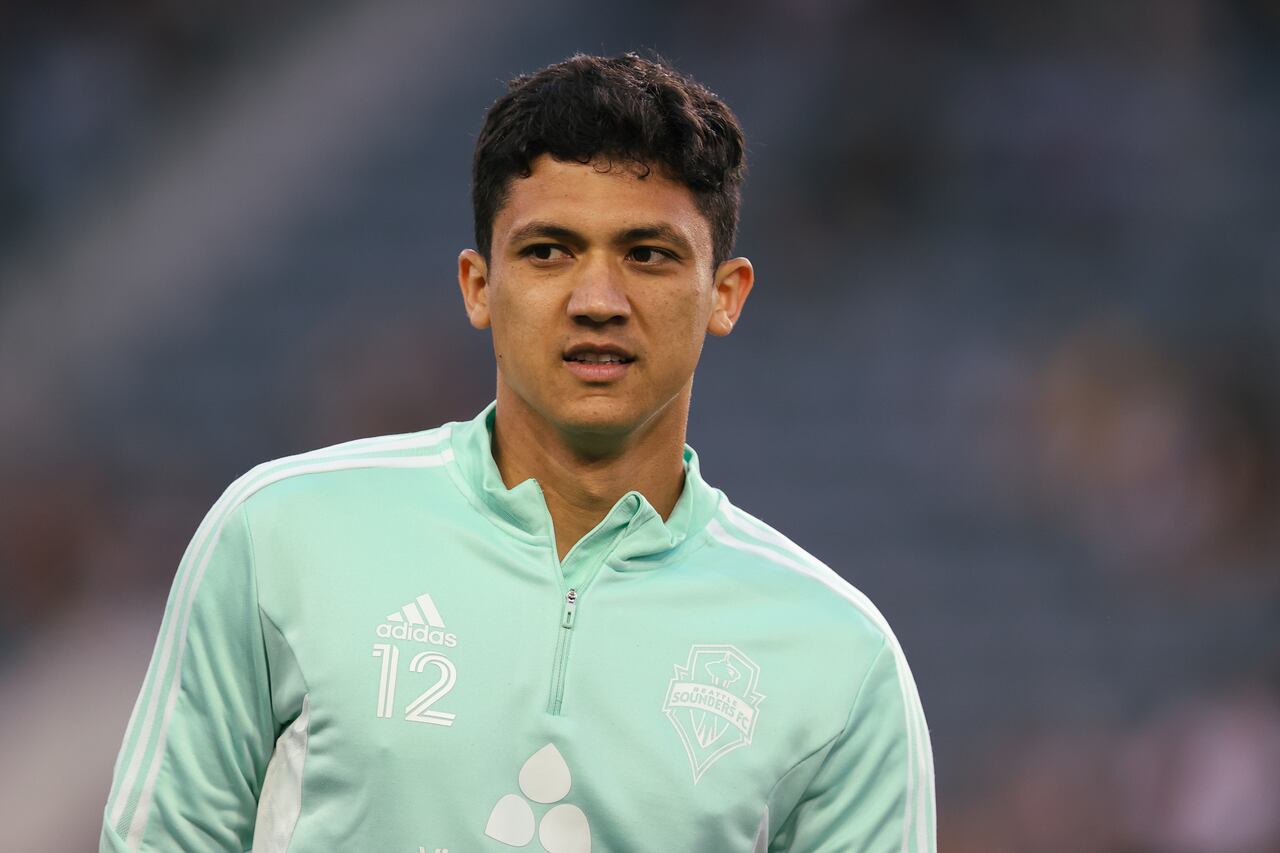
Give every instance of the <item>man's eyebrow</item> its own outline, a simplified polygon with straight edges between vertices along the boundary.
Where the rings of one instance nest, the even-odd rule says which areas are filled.
[[[667,242],[673,245],[686,256],[690,256],[694,253],[691,244],[681,233],[669,225],[660,223],[659,224],[645,225],[633,227],[619,233],[614,241],[620,244],[628,244],[648,240],[658,240]]]
[[[544,221],[532,221],[522,226],[512,233],[510,243],[516,243],[535,238],[541,238],[579,245],[585,242],[584,236],[567,227]]]
[[[639,225],[625,229],[614,235],[612,242],[617,245],[627,245],[648,240],[657,240],[666,242],[674,246],[685,256],[692,256],[693,249],[689,241],[676,229],[665,223]],[[583,234],[565,226],[548,221],[535,220],[521,226],[512,233],[509,242],[515,244],[532,239],[548,239],[580,247],[589,241]]]

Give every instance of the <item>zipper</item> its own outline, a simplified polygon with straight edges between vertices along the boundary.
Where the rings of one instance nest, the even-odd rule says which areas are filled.
[[[576,590],[572,588],[567,591],[561,624],[562,628],[569,629],[573,627],[574,616],[577,604],[577,597]]]
[[[563,605],[554,663],[552,690],[549,698],[547,712],[558,716],[561,712],[570,644],[570,633],[573,627],[578,601],[577,590],[571,587],[565,594]]]
[[[561,612],[552,669],[552,681],[546,709],[547,713],[558,716],[562,713],[563,700],[572,634],[581,597],[624,536],[625,532],[618,535],[609,551],[599,558],[592,569],[583,577],[576,588],[566,588],[563,567],[571,562],[580,545],[589,540],[610,517],[606,516],[597,525],[570,548],[562,561],[558,558],[553,538],[550,550],[551,562],[560,581],[562,594]],[[553,523],[543,495],[543,505],[548,529],[553,530]]]

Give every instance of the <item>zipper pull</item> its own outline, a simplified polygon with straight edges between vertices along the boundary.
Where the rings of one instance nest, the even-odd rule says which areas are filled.
[[[562,627],[569,629],[573,627],[577,598],[576,589],[569,589],[566,595],[562,619]]]

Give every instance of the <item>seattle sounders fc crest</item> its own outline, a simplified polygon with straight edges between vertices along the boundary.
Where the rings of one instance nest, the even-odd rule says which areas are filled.
[[[675,665],[675,676],[670,682],[663,709],[675,727],[686,750],[696,784],[709,767],[731,750],[751,744],[760,702],[766,697],[756,690],[759,673],[758,666],[733,645],[696,645],[691,648],[686,666]]]

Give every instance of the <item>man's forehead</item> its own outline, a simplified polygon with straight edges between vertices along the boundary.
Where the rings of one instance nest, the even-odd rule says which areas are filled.
[[[588,164],[560,161],[543,154],[532,163],[529,177],[513,177],[504,202],[495,219],[495,232],[504,233],[508,238],[539,224],[551,224],[594,235],[667,228],[694,245],[701,243],[709,250],[710,242],[709,225],[697,206],[692,193],[686,186],[667,177],[655,168],[644,169],[633,161],[594,161]]]

